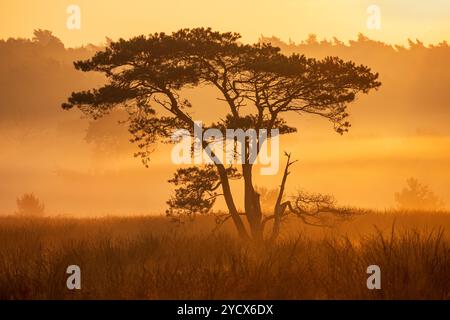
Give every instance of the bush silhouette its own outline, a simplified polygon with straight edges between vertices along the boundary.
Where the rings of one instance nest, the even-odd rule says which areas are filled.
[[[442,210],[444,207],[444,203],[434,192],[430,190],[428,186],[422,184],[415,178],[408,178],[407,181],[407,187],[403,188],[402,192],[395,193],[395,198],[397,205],[400,210]]]
[[[23,216],[41,217],[44,216],[45,208],[44,204],[42,204],[38,198],[32,193],[28,193],[30,194],[25,194],[21,197],[16,199],[17,207],[16,215]]]

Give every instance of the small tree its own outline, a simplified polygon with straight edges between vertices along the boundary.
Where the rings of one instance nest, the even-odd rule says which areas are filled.
[[[255,186],[255,191],[260,195],[261,209],[263,213],[269,213],[273,210],[273,205],[276,201],[278,196],[279,190],[276,188],[270,188]]]
[[[41,217],[44,216],[45,212],[45,206],[40,201],[33,193],[28,193],[30,194],[25,194],[21,197],[16,199],[17,208],[16,215],[21,216],[37,217]]]
[[[355,100],[356,95],[379,87],[378,76],[367,67],[333,57],[318,60],[299,55],[285,56],[279,49],[268,44],[247,45],[239,43],[240,34],[215,32],[210,29],[199,28],[195,29],[183,29],[170,35],[161,33],[113,42],[103,51],[97,53],[89,60],[76,62],[75,66],[78,70],[103,72],[110,82],[100,89],[73,93],[62,107],[68,109],[76,106],[84,113],[96,118],[108,113],[114,108],[121,108],[129,112],[129,130],[141,149],[138,154],[147,166],[151,145],[159,141],[167,141],[175,129],[186,129],[194,139],[196,125],[190,111],[194,106],[182,96],[182,89],[209,85],[217,90],[218,97],[227,104],[229,113],[224,117],[219,116],[219,112],[211,109],[209,113],[217,115],[216,121],[204,127],[218,129],[224,136],[227,129],[255,130],[257,139],[262,130],[269,133],[276,128],[280,134],[294,133],[297,129],[288,125],[284,117],[290,118],[295,115],[310,114],[325,118],[331,122],[335,131],[342,135],[349,127],[347,105]],[[291,213],[302,217],[321,214],[323,210],[328,210],[330,206],[316,205],[317,210],[307,212],[283,199],[289,169],[293,163],[287,153],[287,162],[277,198],[273,206],[273,215],[264,215],[261,209],[260,196],[253,185],[253,163],[246,161],[238,167],[225,165],[215,155],[210,142],[201,140],[201,147],[211,158],[213,165],[179,169],[172,181],[177,187],[175,194],[169,202],[168,215],[192,215],[209,212],[217,197],[223,197],[228,209],[228,216],[234,223],[241,238],[263,239],[266,221],[273,221],[272,239],[277,237],[281,219]],[[230,179],[243,179],[244,193],[244,210],[240,213],[232,195]],[[241,157],[247,161],[250,157],[250,142],[247,138],[243,144]],[[247,227],[242,218],[246,219]]]
[[[444,202],[426,185],[422,184],[415,178],[410,178],[406,181],[408,185],[399,192],[395,193],[395,199],[397,206],[400,210],[442,210],[444,207]]]
[[[33,41],[37,43],[42,46],[57,49],[64,49],[64,45],[60,39],[53,35],[51,31],[47,30],[43,30],[39,29],[33,31]]]

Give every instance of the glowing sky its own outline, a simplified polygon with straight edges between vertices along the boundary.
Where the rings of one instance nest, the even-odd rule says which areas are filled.
[[[0,38],[17,37],[31,37],[34,28],[50,29],[68,46],[78,46],[82,44],[104,42],[106,36],[115,39],[119,37],[127,38],[134,35],[163,31],[168,32],[184,27],[209,26],[221,31],[236,31],[242,34],[244,41],[251,42],[256,41],[261,34],[268,36],[275,35],[286,41],[290,39],[296,42],[303,40],[311,33],[315,33],[321,38],[335,36],[342,40],[354,39],[359,31],[372,38],[392,43],[405,43],[408,38],[419,39],[427,43],[434,43],[450,39],[450,1],[446,0],[278,0],[229,0],[225,1],[211,0],[130,0],[126,1],[96,0],[14,0],[0,0]],[[66,26],[67,15],[66,10],[70,4],[78,5],[81,10],[81,30],[69,30]],[[367,8],[373,4],[378,5],[381,11],[381,30],[371,30],[367,28]]]

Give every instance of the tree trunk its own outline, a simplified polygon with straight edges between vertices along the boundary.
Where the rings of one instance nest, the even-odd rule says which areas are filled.
[[[286,184],[289,173],[290,175],[289,168],[295,161],[290,161],[291,154],[286,154],[287,157],[287,161],[282,180],[280,187],[279,193],[277,199],[274,209],[274,217],[273,228],[271,237],[271,241],[275,241],[278,236],[280,231],[281,219],[286,209],[288,202],[282,203],[283,198]]]
[[[262,239],[262,226],[261,222],[262,214],[260,204],[259,194],[254,190],[252,179],[252,164],[243,164],[242,166],[244,181],[244,200],[245,212],[250,228],[251,234],[253,239],[258,241]]]
[[[202,149],[207,150],[218,171],[225,201],[231,217],[234,223],[240,238],[244,240],[248,240],[249,236],[244,225],[237,209],[234,202],[228,177],[226,169],[224,165],[220,163],[217,157],[211,149],[208,143],[202,140]]]
[[[242,166],[242,170],[244,181],[244,202],[245,212],[250,228],[251,233],[253,240],[260,241],[263,239],[262,221],[262,213],[260,203],[260,196],[255,190],[253,185],[252,176],[253,163],[251,163],[251,158],[249,140],[246,138],[244,151],[245,153]]]
[[[248,240],[249,236],[244,225],[237,209],[234,202],[230,186],[228,177],[227,172],[224,165],[219,161],[217,157],[211,149],[208,143],[202,139],[201,143],[203,150],[208,150],[208,154],[211,155],[211,159],[215,164],[218,171],[223,192],[226,204],[229,210],[230,215],[234,223],[240,238],[244,240]],[[189,116],[182,112],[178,106],[177,100],[173,94],[169,91],[165,92],[171,101],[172,110],[171,111],[188,125],[201,130],[198,126]]]
[[[235,225],[239,235],[241,239],[248,240],[249,238],[248,234],[242,221],[239,215],[239,213],[234,203],[232,195],[228,177],[224,165],[216,164],[219,174],[220,178],[225,201],[232,219]]]

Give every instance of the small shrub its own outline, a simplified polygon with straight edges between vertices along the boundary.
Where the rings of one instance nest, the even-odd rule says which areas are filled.
[[[21,197],[16,199],[17,208],[16,215],[21,216],[41,217],[44,216],[45,212],[45,208],[44,204],[32,193],[28,193],[30,194],[25,194]]]

